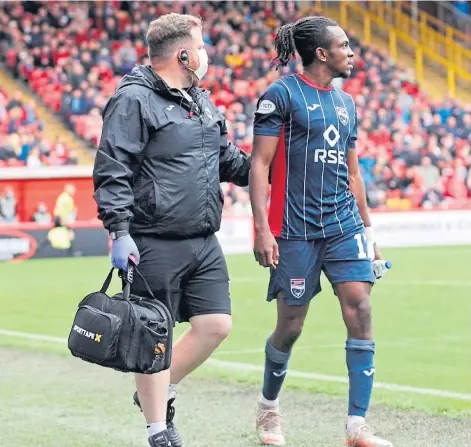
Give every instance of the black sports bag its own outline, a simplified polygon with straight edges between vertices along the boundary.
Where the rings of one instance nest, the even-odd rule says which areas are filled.
[[[148,374],[152,374],[169,368],[171,359],[172,347],[173,319],[166,305],[162,302],[155,298],[145,279],[134,265],[130,262],[122,293],[109,297],[106,292],[112,280],[113,268],[109,273],[100,291],[87,295],[79,304],[68,339],[68,347],[73,355],[91,363],[123,372],[130,372]],[[138,274],[143,281],[147,291],[153,299],[130,295],[130,288],[134,272]],[[167,296],[162,296],[163,301],[167,302]]]

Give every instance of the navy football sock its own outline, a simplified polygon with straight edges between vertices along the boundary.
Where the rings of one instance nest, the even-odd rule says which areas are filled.
[[[266,347],[265,352],[266,356],[263,389],[262,393],[264,398],[271,401],[276,400],[280,391],[287,372],[288,362],[291,352],[286,353],[278,350],[272,345],[269,338],[266,343]]]
[[[352,415],[364,417],[368,409],[372,392],[374,376],[374,365],[373,361],[375,350],[375,343],[371,340],[367,340],[347,339],[346,346],[346,359],[349,375],[349,400],[348,415]]]

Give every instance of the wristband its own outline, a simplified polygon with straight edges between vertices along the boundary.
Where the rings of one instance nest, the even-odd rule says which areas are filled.
[[[112,240],[116,240],[127,235],[129,235],[129,232],[126,230],[120,230],[116,231],[110,232],[110,236]]]
[[[365,227],[365,234],[369,243],[373,244],[376,243],[375,238],[374,232],[372,227],[371,226],[369,227]]]

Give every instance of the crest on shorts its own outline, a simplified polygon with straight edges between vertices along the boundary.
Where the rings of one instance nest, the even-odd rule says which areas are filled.
[[[340,121],[343,125],[347,125],[349,121],[349,118],[348,113],[345,107],[336,107],[337,114]]]
[[[291,294],[296,298],[300,298],[304,295],[305,289],[305,279],[290,279]]]

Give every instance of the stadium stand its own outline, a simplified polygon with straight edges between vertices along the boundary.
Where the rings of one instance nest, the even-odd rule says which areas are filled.
[[[400,1],[402,10],[410,15],[421,15],[420,20],[425,23],[431,24],[435,30],[442,32],[449,37],[456,38],[469,48],[471,43],[471,3],[467,0],[451,0],[453,1],[427,2],[418,2],[414,4],[413,2]],[[450,30],[445,28],[454,28]]]
[[[5,90],[0,89],[0,167],[15,167],[23,166],[30,167],[72,165],[77,163],[77,159],[59,137],[52,142],[44,132],[44,125],[40,120],[36,110],[36,104],[34,100],[25,101],[21,91],[16,91],[10,97]]]
[[[160,14],[175,11],[201,14],[205,22],[205,39],[209,46],[211,66],[202,86],[212,91],[213,101],[228,118],[230,138],[244,150],[250,151],[252,136],[251,124],[257,98],[276,77],[301,70],[299,62],[294,61],[279,73],[272,69],[274,31],[286,21],[295,21],[300,15],[297,2],[209,2],[197,5],[189,2],[177,3],[141,3],[113,1],[104,3],[84,2],[48,2],[48,10],[39,2],[26,11],[20,3],[4,4],[0,11],[0,50],[6,57],[6,65],[13,74],[25,81],[50,109],[59,115],[76,134],[96,147],[100,139],[101,123],[99,116],[121,77],[137,63],[147,63],[145,33],[148,23]],[[448,96],[438,100],[426,94],[415,81],[413,70],[403,69],[392,63],[387,53],[370,48],[360,43],[355,33],[351,32],[352,45],[356,53],[357,66],[353,78],[337,84],[355,98],[359,120],[358,149],[370,206],[379,209],[405,209],[439,207],[462,207],[469,202],[471,187],[471,103],[464,105]],[[225,186],[228,198],[224,213],[234,213],[232,202],[239,203],[235,212],[249,213],[246,191]],[[54,152],[44,163],[58,163]],[[22,163],[21,152],[16,151],[18,163]]]

